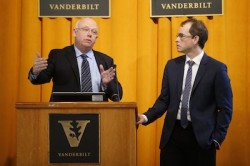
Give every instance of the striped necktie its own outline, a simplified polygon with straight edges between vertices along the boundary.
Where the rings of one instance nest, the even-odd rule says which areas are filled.
[[[189,100],[191,88],[192,69],[192,67],[194,63],[194,61],[191,61],[191,60],[187,62],[189,65],[189,66],[186,76],[185,87],[183,93],[182,103],[181,110],[181,125],[184,129],[185,128],[188,126],[187,114],[187,111],[189,107],[188,104],[189,106]]]
[[[91,76],[89,64],[87,60],[87,55],[83,54],[81,56],[83,60],[81,66],[81,92],[92,92],[92,85]]]

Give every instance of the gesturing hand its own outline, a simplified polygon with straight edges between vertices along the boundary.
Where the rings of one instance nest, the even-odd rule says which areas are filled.
[[[114,79],[115,73],[115,69],[112,67],[108,68],[110,69],[104,70],[103,65],[100,65],[100,70],[102,82],[106,87],[108,83]]]
[[[36,58],[32,69],[32,73],[36,75],[37,74],[39,74],[42,70],[46,69],[48,65],[47,60],[47,59],[41,57],[40,53],[38,51],[36,54],[37,58]]]

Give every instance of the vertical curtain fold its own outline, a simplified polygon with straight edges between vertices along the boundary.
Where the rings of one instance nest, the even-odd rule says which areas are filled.
[[[149,18],[149,3],[145,3],[143,0],[139,0],[138,3],[138,44],[137,74],[137,100],[139,111],[140,113],[145,112],[148,108],[152,106],[152,105],[156,99],[157,95],[157,27],[156,20]],[[158,145],[156,145],[156,122],[146,127],[141,126],[138,130],[138,165],[145,165],[143,166],[155,165],[155,161],[156,157],[155,153],[158,149]]]
[[[19,74],[18,75],[19,69],[20,43],[20,22],[21,24],[20,15],[20,4],[18,0],[13,0],[11,4],[9,1],[0,1],[0,17],[1,15],[0,24],[1,25],[0,32],[0,48],[1,52],[0,59],[0,129],[1,133],[0,140],[1,153],[0,158],[0,165],[15,165],[16,148],[16,124],[15,107],[15,103],[17,99],[18,84]]]
[[[21,24],[20,45],[19,62],[20,66],[19,71],[18,94],[17,92],[18,97],[18,101],[31,101],[36,102],[41,101],[41,97],[40,90],[41,86],[30,86],[31,83],[28,80],[28,72],[34,63],[36,56],[36,52],[41,52],[41,21],[42,20],[37,17],[38,10],[33,6],[38,6],[37,1],[22,0],[21,3]]]

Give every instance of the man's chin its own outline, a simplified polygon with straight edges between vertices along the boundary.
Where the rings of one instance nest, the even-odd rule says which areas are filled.
[[[86,49],[92,49],[93,45],[94,44],[90,44],[86,43],[88,44],[85,43],[80,46],[84,47]]]
[[[179,49],[176,50],[180,53],[183,53],[183,50]]]

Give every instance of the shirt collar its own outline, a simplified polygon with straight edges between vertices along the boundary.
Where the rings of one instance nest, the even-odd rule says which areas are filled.
[[[184,63],[187,63],[187,61],[191,60],[195,62],[195,64],[200,65],[200,63],[204,54],[204,51],[202,51],[199,55],[192,59],[190,59],[186,54],[186,62]]]
[[[76,53],[76,58],[77,58],[83,54],[74,44],[74,48]],[[88,56],[87,57],[91,59],[95,57],[94,56],[93,50],[91,50],[88,52],[84,54]]]

